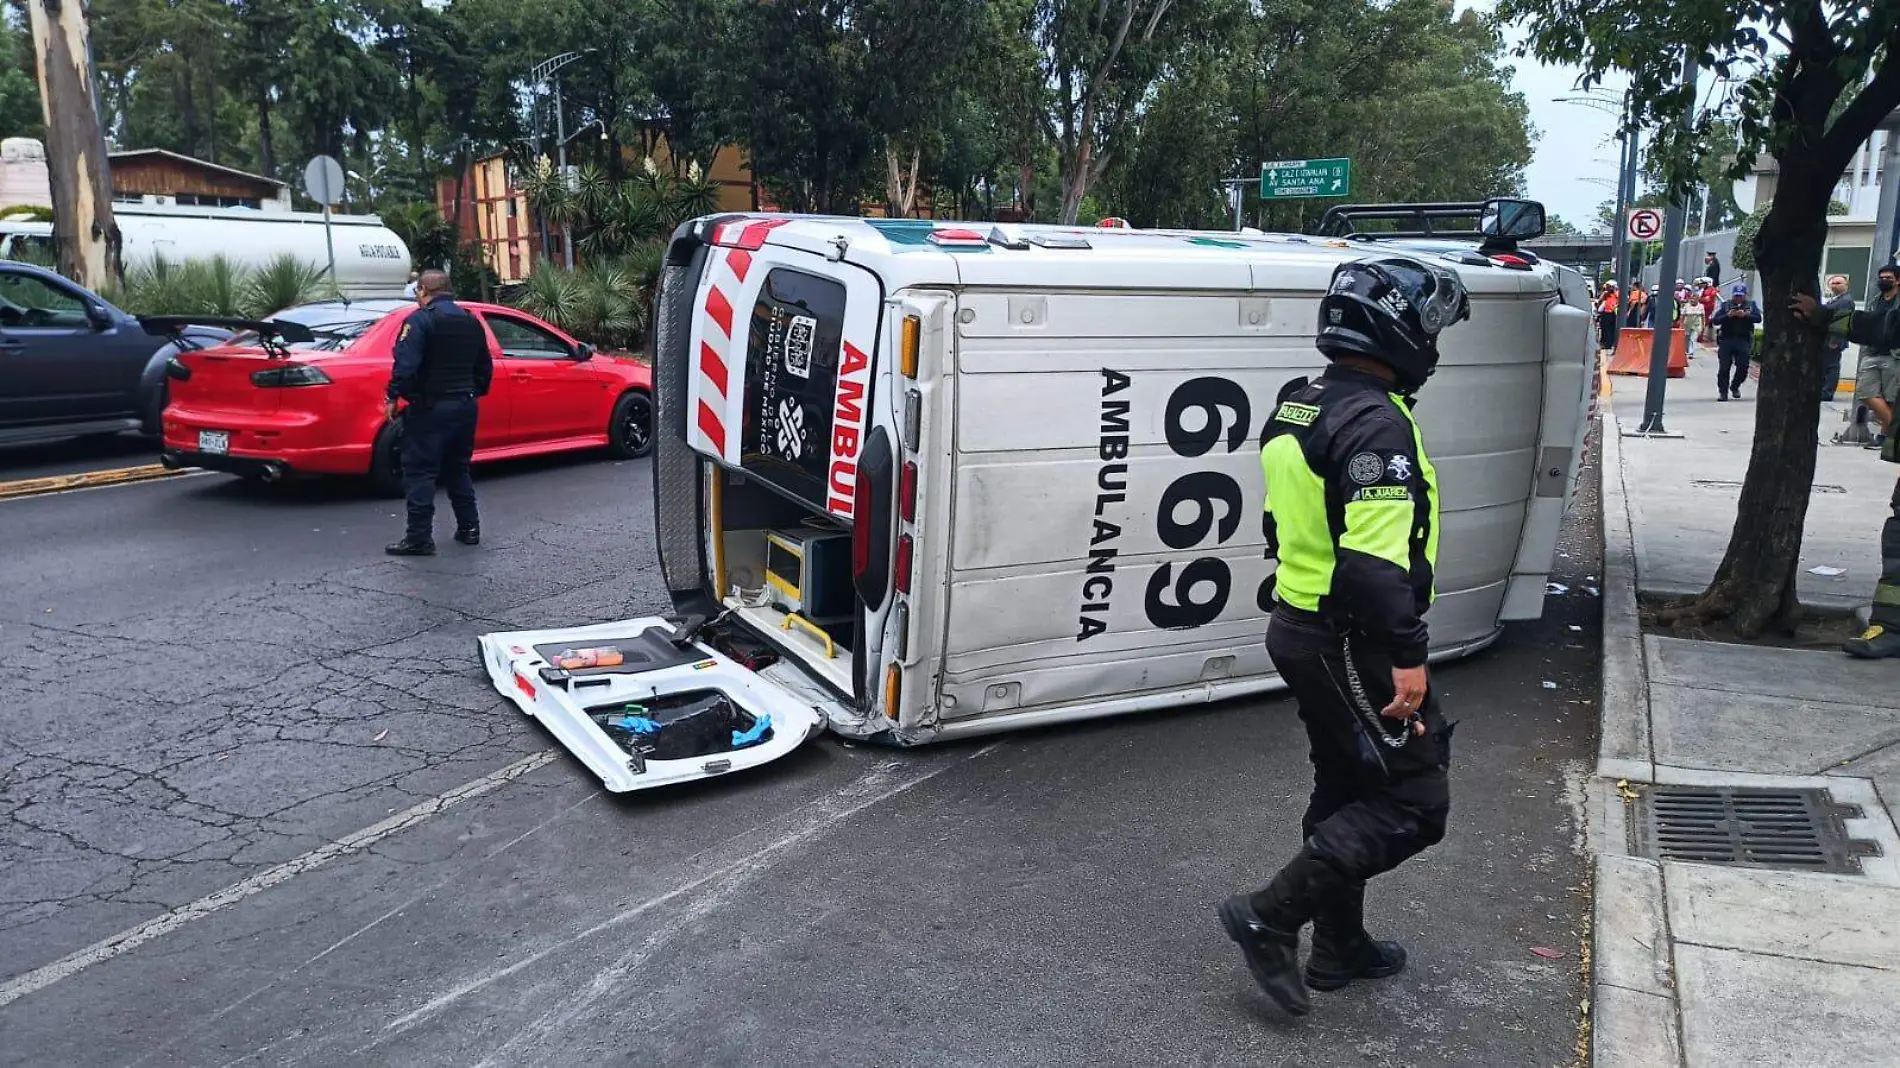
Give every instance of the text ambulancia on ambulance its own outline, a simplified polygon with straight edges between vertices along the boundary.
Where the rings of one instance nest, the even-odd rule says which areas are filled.
[[[1332,208],[1324,237],[773,216],[715,216],[683,225],[670,242],[655,310],[656,442],[654,484],[658,550],[675,615],[483,636],[480,651],[494,683],[616,791],[726,774],[777,759],[824,730],[902,745],[1261,693],[1280,686],[1262,643],[1274,585],[1257,451],[1283,385],[1324,366],[1313,344],[1319,303],[1337,263],[1384,249],[1435,260],[1458,272],[1471,295],[1472,319],[1447,338],[1432,390],[1416,412],[1444,487],[1432,654],[1441,660],[1483,649],[1507,620],[1536,618],[1578,462],[1588,402],[1591,314],[1582,278],[1516,245],[1542,232],[1542,208],[1528,201]],[[1372,236],[1352,232],[1366,214],[1398,227]],[[1463,232],[1444,229],[1450,208],[1481,221]]]

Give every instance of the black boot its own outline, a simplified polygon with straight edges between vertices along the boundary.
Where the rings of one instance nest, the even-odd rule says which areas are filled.
[[[394,556],[423,556],[436,555],[436,546],[432,540],[409,535],[400,540],[385,547],[386,554]]]
[[[454,540],[462,545],[473,546],[480,544],[480,530],[479,525],[470,525],[465,527],[458,526],[453,536]]]
[[[1383,978],[1398,974],[1406,964],[1406,952],[1397,942],[1373,940],[1363,928],[1364,881],[1345,884],[1335,895],[1322,903],[1315,916],[1312,951],[1305,972],[1306,984],[1314,990],[1327,991],[1340,989],[1356,979]]]
[[[1218,912],[1228,935],[1241,947],[1250,971],[1260,987],[1289,1014],[1299,1016],[1310,1011],[1310,1002],[1301,978],[1298,950],[1299,930],[1314,914],[1314,902],[1334,893],[1341,881],[1334,869],[1305,848],[1264,889],[1251,895],[1236,895],[1223,902]]]

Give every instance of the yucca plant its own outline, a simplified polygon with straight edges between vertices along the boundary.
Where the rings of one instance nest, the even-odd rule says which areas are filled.
[[[237,316],[243,313],[243,296],[248,280],[248,272],[225,256],[220,255],[207,259],[186,260],[171,271],[176,287],[171,293],[178,304],[177,313],[219,316]]]
[[[200,281],[181,264],[175,264],[160,254],[155,254],[147,259],[135,262],[127,268],[117,302],[130,312],[141,315],[203,313]]]
[[[644,332],[647,322],[644,295],[633,272],[624,263],[608,261],[578,271],[575,281],[579,294],[580,316],[576,332],[604,348],[622,350],[631,347],[635,339]]]
[[[650,241],[635,247],[623,260],[623,265],[631,274],[643,304],[650,306],[651,299],[658,286],[663,268],[666,251],[666,246],[663,241]]]
[[[254,318],[261,318],[285,309],[310,302],[326,290],[327,269],[300,259],[286,252],[251,272],[244,289],[243,300],[244,314]]]
[[[529,275],[516,298],[516,306],[569,332],[581,335],[578,325],[580,317],[581,295],[574,273],[544,259],[539,261]]]
[[[701,168],[698,161],[690,162],[685,175],[675,185],[675,200],[678,208],[684,218],[692,218],[711,214],[718,209],[721,187],[711,176],[710,172]]]

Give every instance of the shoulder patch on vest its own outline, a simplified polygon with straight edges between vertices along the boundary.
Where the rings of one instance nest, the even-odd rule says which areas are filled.
[[[399,341],[405,341],[410,336],[412,329],[412,324],[405,321],[402,326],[399,336]]]
[[[1349,479],[1360,486],[1370,486],[1380,481],[1385,473],[1387,465],[1383,458],[1372,452],[1363,452],[1353,455],[1348,462],[1346,472]]]
[[[1319,416],[1321,409],[1316,405],[1293,402],[1287,402],[1280,405],[1274,416],[1274,421],[1303,427],[1312,425]]]

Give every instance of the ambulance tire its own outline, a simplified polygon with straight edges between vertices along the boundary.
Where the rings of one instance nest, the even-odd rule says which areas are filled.
[[[648,455],[653,449],[654,413],[650,395],[642,390],[631,390],[621,396],[615,404],[608,429],[610,455],[617,460],[636,459]]]

